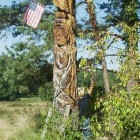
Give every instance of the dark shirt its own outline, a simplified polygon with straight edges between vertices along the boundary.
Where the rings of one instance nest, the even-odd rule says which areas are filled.
[[[90,116],[90,102],[91,98],[89,94],[88,93],[86,94],[79,100],[79,105],[78,103],[79,109],[80,115],[79,113],[80,119],[82,117],[89,118]]]

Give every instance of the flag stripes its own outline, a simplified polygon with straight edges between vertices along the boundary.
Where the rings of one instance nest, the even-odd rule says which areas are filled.
[[[44,11],[45,7],[42,5],[32,0],[29,2],[29,6],[27,8],[23,19],[26,24],[34,28],[38,28],[37,27],[40,21]]]

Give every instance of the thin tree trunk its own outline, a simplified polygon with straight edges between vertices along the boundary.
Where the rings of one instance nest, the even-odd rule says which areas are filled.
[[[76,85],[76,48],[74,29],[75,31],[75,15],[74,11],[75,7],[75,1],[73,0],[53,0],[54,5],[57,7],[56,17],[54,27],[54,62],[53,75],[54,95],[54,103],[59,109],[63,110],[69,104],[71,108],[76,105],[77,96]]]
[[[127,45],[129,46],[127,54],[128,60],[127,62],[126,62],[128,66],[128,70],[126,72],[127,76],[128,74],[128,79],[127,83],[126,87],[127,85],[127,89],[128,93],[132,93],[133,92],[133,88],[137,85],[138,85],[138,83],[136,79],[136,76],[135,69],[137,66],[136,61],[137,63],[136,59],[136,55],[135,55],[137,43],[136,41],[136,44],[133,44],[134,46],[131,46]],[[132,45],[132,43],[130,44]]]
[[[110,89],[110,85],[108,73],[107,68],[106,62],[107,61],[103,60],[100,62],[102,63],[103,75],[104,82],[105,90],[106,93],[110,93],[111,92]]]
[[[95,7],[92,1],[93,0],[85,0],[87,4],[88,10],[88,12],[90,16],[90,20],[93,30],[94,37],[96,42],[99,41],[100,37],[98,35],[99,30],[98,32],[97,22],[95,10]],[[106,93],[110,93],[111,92],[110,89],[110,84],[107,68],[106,61],[105,59],[102,46],[98,46],[99,52],[102,52],[103,53],[102,56],[101,60],[100,58],[103,72],[103,77],[104,81],[105,91]]]
[[[126,50],[126,61],[124,62],[127,67],[128,67],[126,71],[127,79],[127,85],[126,85],[128,93],[132,93],[134,87],[138,85],[138,82],[136,77],[137,73],[136,71],[137,65],[137,60],[136,53],[138,50],[138,28],[135,26],[138,21],[138,7],[139,3],[138,0],[134,0],[128,1],[123,0],[122,2],[123,2],[122,12],[124,17],[125,17],[124,20],[126,22],[130,29],[134,29],[130,31],[126,31],[124,35],[125,37],[125,41],[127,45]],[[128,16],[130,17],[128,21]],[[132,10],[128,10],[128,8],[130,9]]]

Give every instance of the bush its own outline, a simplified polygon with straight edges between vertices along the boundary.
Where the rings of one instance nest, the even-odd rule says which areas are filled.
[[[5,100],[6,101],[10,101],[14,100],[18,98],[18,94],[15,88],[14,87],[10,87],[7,83],[0,83],[0,101]]]
[[[140,132],[139,134],[140,126],[140,114],[139,110],[140,102],[140,94],[137,93],[129,94],[123,91],[118,94],[112,94],[107,96],[103,99],[100,99],[96,104],[96,110],[99,110],[101,107],[102,118],[97,111],[92,118],[92,127],[93,133],[95,137],[104,136],[110,137],[113,140],[136,140],[140,138]]]
[[[55,108],[51,107],[51,110],[52,114],[50,118],[49,118],[45,124],[43,129],[42,134],[46,134],[44,135],[43,136],[44,140],[74,140],[82,140],[83,135],[82,134],[79,130],[78,128],[79,126],[78,116],[77,111],[73,112],[69,117],[64,117],[62,113],[61,113]],[[42,113],[42,119],[43,117],[45,121],[46,120],[46,116],[47,116],[46,112],[44,113]]]
[[[44,100],[48,100],[52,101],[53,97],[53,83],[52,82],[48,82],[44,84],[44,86],[39,87],[38,92],[40,98]]]

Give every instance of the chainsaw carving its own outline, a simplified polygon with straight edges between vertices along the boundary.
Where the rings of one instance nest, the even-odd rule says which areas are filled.
[[[53,71],[54,75],[53,77],[54,89],[54,104],[60,108],[66,107],[64,106],[66,105],[70,105],[71,107],[75,106],[77,97],[76,86],[76,57],[75,38],[74,32],[75,26],[74,7],[74,1],[72,0],[53,0],[54,3],[58,9],[57,13],[56,14],[56,19],[54,25],[54,67]]]

